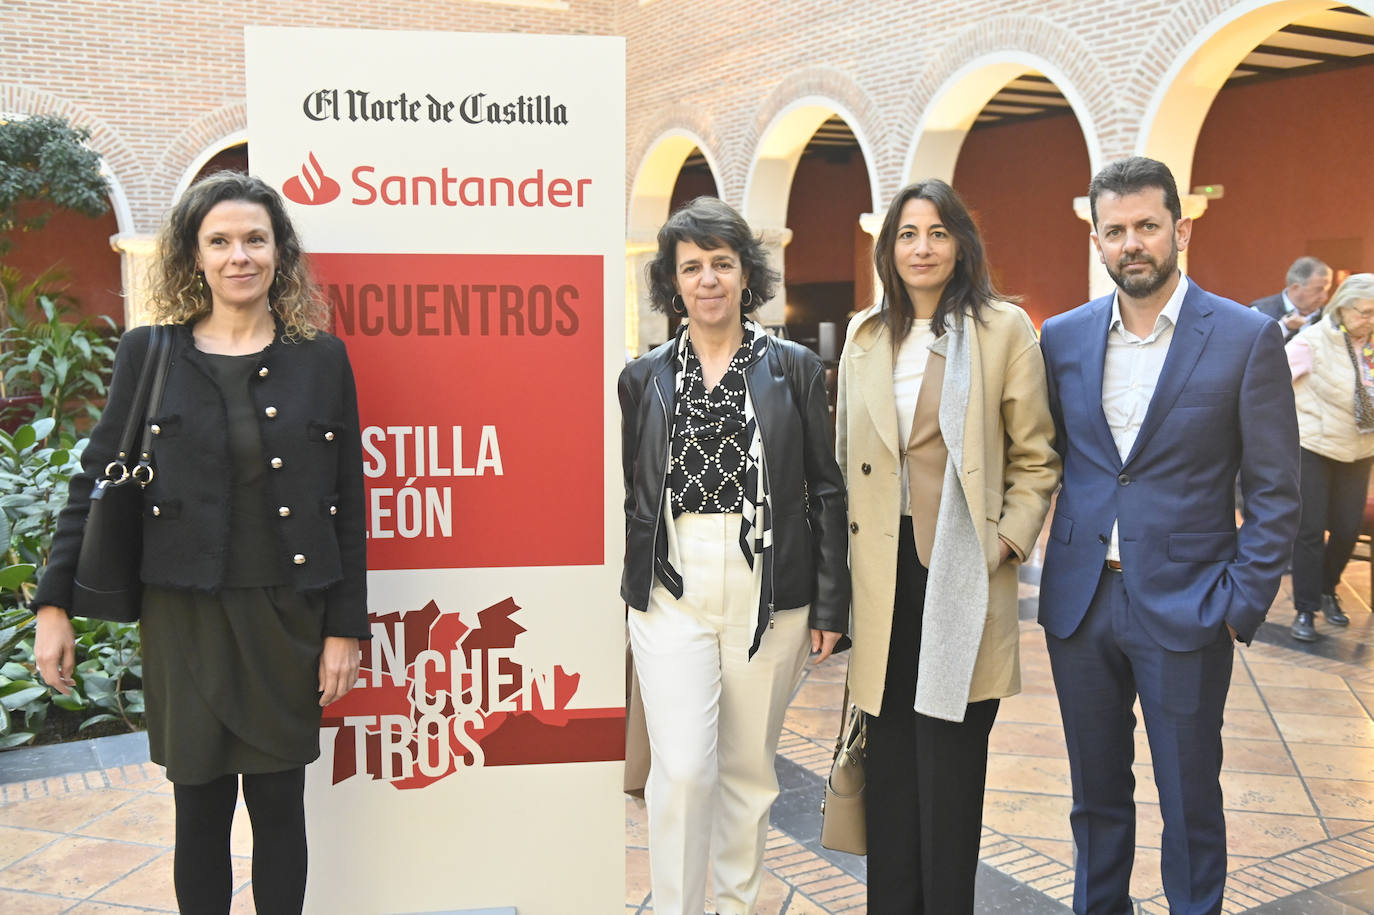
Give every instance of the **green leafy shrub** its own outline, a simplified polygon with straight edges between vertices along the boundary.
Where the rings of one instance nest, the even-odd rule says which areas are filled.
[[[140,725],[143,712],[139,631],[136,624],[117,624],[97,620],[73,619],[76,641],[75,685],[71,696],[61,695],[43,685],[37,674],[33,656],[34,619],[26,604],[47,561],[57,516],[65,504],[68,480],[80,469],[80,456],[88,441],[83,438],[67,447],[56,433],[58,422],[53,416],[45,416],[10,433],[0,430],[0,533],[7,548],[0,566],[0,709],[0,749],[33,743],[50,723],[49,717],[53,707],[81,719],[79,730],[95,727],[134,730]]]
[[[35,394],[43,398],[38,415],[54,419],[60,440],[70,445],[98,417],[107,389],[107,382],[114,356],[113,340],[116,333],[113,322],[106,316],[69,321],[67,316],[72,307],[60,298],[39,293],[34,304],[37,315],[31,314],[21,301],[10,303],[9,325],[0,331],[0,352],[4,353],[6,368],[0,379],[0,397]]]

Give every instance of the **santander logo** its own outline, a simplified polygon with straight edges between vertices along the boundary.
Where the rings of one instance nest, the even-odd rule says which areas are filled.
[[[313,152],[309,152],[306,162],[302,164],[300,174],[289,178],[282,187],[284,195],[293,202],[304,205],[321,205],[335,200],[341,193],[340,183],[325,174]]]

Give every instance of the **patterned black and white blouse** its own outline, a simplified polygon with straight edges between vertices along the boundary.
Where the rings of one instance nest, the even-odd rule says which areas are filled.
[[[755,334],[750,322],[745,324],[742,344],[719,382],[708,392],[705,387],[702,364],[688,339],[685,348],[686,355],[682,388],[676,405],[668,483],[674,518],[683,513],[724,513],[741,512],[743,507],[746,464],[750,441],[746,426],[744,370],[752,360]]]

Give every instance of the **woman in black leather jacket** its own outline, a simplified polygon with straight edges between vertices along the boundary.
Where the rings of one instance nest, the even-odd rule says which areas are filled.
[[[628,625],[650,738],[651,762],[647,793],[654,909],[662,915],[701,913],[709,874],[715,908],[723,915],[748,915],[758,895],[769,810],[778,790],[772,765],[787,703],[800,677],[808,649],[824,661],[848,626],[849,602],[844,490],[833,452],[822,364],[814,353],[770,336],[746,315],[772,296],[778,277],[767,265],[764,248],[733,208],[705,196],[677,211],[660,231],[649,278],[654,306],[686,317],[676,337],[626,367],[619,380],[626,496],[626,554],[621,594],[630,608]]]
[[[151,757],[173,782],[176,818],[174,884],[181,913],[227,914],[232,890],[229,838],[240,778],[254,833],[253,892],[259,912],[301,912],[306,878],[304,766],[318,756],[320,709],[347,693],[358,676],[360,639],[368,637],[361,450],[354,382],[344,345],[323,331],[325,312],[280,197],[264,182],[236,172],[220,172],[191,187],[169,215],[160,240],[151,321],[175,325],[163,397],[149,412],[155,474],[144,492],[143,542],[142,671]],[[93,481],[113,455],[131,409],[132,390],[149,348],[149,329],[135,327],[121,340],[108,404],[83,456],[83,471],[73,478],[38,594],[35,659],[44,681],[69,694],[73,681],[74,645],[68,610]]]

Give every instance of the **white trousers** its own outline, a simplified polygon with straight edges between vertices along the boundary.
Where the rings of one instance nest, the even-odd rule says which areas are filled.
[[[684,593],[680,601],[655,583],[647,612],[629,613],[629,632],[644,704],[652,761],[646,788],[653,909],[656,915],[701,915],[709,865],[715,910],[723,915],[749,915],[759,893],[769,810],[779,791],[773,764],[786,707],[799,682],[809,651],[809,607],[777,612],[752,661],[748,656],[757,616],[758,583],[739,547],[740,514],[683,514],[675,522]]]

